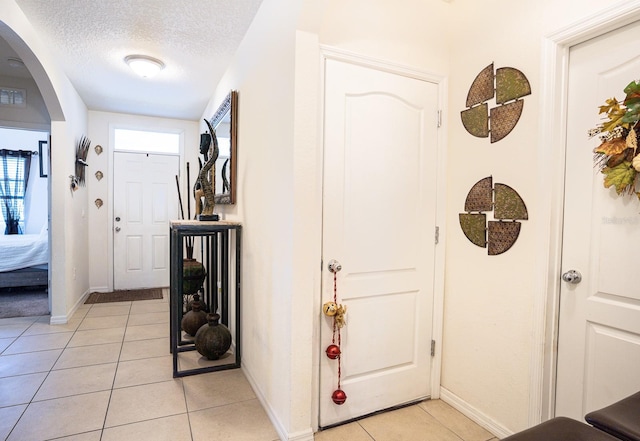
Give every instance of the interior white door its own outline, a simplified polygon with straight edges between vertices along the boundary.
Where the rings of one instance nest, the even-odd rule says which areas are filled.
[[[604,189],[603,175],[594,169],[592,150],[600,143],[599,139],[588,140],[587,131],[601,122],[598,107],[611,97],[624,99],[623,89],[640,73],[640,23],[635,23],[574,47],[570,51],[564,221],[562,271],[576,270],[582,274],[582,282],[576,283],[561,282],[556,402],[556,414],[582,420],[586,412],[602,407],[640,390],[640,272],[638,268],[638,246],[640,242],[640,202],[636,196],[618,196],[613,188]]]
[[[140,153],[114,152],[114,191],[113,228],[114,289],[131,289],[169,286],[169,221],[179,218],[178,198],[175,177],[179,172],[179,156]]]
[[[347,395],[346,403],[337,406],[331,398],[338,381],[338,360],[329,359],[323,352],[333,341],[332,319],[323,316],[321,334],[320,425],[324,427],[387,408],[427,397],[430,393],[432,323],[435,246],[438,85],[433,83],[335,60],[327,60],[325,68],[325,103],[323,205],[323,302],[333,300],[333,273],[327,270],[328,261],[335,258],[343,267],[337,274],[337,301],[347,307],[346,324],[341,330],[341,388]]]

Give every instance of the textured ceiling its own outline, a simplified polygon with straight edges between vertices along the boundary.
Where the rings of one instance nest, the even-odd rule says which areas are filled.
[[[49,42],[49,46],[89,109],[194,120],[199,119],[251,22],[262,0],[59,0],[53,1],[31,0],[15,0],[44,41]],[[152,79],[145,79],[135,76],[124,62],[124,57],[131,54],[141,54],[160,59],[165,63],[165,69]],[[1,50],[5,42],[0,42]]]

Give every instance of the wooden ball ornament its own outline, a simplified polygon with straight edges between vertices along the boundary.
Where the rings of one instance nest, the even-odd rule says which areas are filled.
[[[328,346],[326,350],[326,354],[329,359],[336,359],[340,356],[341,352],[339,346],[335,345],[336,344],[332,344]]]
[[[334,391],[332,395],[332,399],[335,404],[340,405],[344,404],[347,398],[346,392],[342,391],[344,390],[338,389]]]

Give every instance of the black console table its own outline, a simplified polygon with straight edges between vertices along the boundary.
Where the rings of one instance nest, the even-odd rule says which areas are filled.
[[[242,227],[238,222],[218,221],[172,221],[170,228],[170,350],[173,355],[173,378],[207,372],[237,368],[241,366],[240,311],[241,263],[241,245]],[[196,351],[194,339],[181,330],[182,317],[187,312],[186,308],[191,296],[184,293],[183,261],[186,256],[187,245],[193,248],[193,258],[203,264],[207,275],[198,291],[201,300],[207,304],[211,312],[220,314],[220,323],[228,327],[232,336],[232,345],[229,351],[218,360],[208,360]]]

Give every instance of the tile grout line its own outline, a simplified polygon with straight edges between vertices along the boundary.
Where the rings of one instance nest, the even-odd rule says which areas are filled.
[[[36,323],[38,322],[38,318],[44,316],[40,316],[35,318],[33,322],[22,331],[18,336],[12,337],[7,337],[9,338],[13,338],[13,340],[7,347],[3,349],[0,355],[4,355],[4,352],[10,348],[18,339],[18,338],[22,337],[24,333]],[[10,355],[12,354],[7,354]]]
[[[19,422],[24,418],[25,414],[31,405],[35,402],[34,399],[54,370],[64,370],[110,364],[114,362],[103,362],[80,366],[74,366],[57,369],[54,368],[61,359],[63,353],[68,349],[82,348],[86,346],[95,346],[93,345],[69,346],[73,339],[81,329],[80,329],[87,319],[95,318],[90,316],[91,311],[95,309],[95,305],[91,305],[82,316],[78,318],[78,324],[72,329],[62,331],[59,333],[68,332],[71,334],[63,347],[52,349],[41,349],[6,355],[18,355],[55,350],[59,350],[60,352],[47,370],[39,372],[35,372],[32,374],[45,373],[43,380],[27,403],[23,403],[19,404],[26,406],[7,435],[7,437],[11,436]],[[117,359],[115,363],[116,367],[111,385],[108,401],[102,426],[101,431],[100,440],[106,428],[106,421],[114,390],[118,371],[120,365],[124,347],[126,340],[127,330],[130,326],[130,322],[133,309],[133,302],[129,304],[126,322],[124,326],[124,332],[119,342],[120,346]],[[23,329],[18,336],[11,337],[12,341],[3,351],[15,344],[18,339],[22,337],[37,323],[41,323],[40,318],[36,318]],[[59,334],[54,332],[41,332],[30,336],[44,336]],[[185,402],[185,412],[189,418],[186,402],[186,393],[184,389],[184,385],[181,381],[183,388],[183,395]],[[53,397],[52,398],[36,401],[38,403],[67,397]],[[68,397],[89,394],[92,392],[84,392],[70,395]],[[139,341],[152,340],[156,338],[149,337],[133,341]],[[94,431],[89,431],[64,436],[72,436]],[[190,432],[191,434],[191,423],[188,419]],[[11,375],[7,377],[15,377],[21,375]],[[90,331],[94,329],[82,330],[85,331]],[[150,358],[156,358],[161,356],[149,357]],[[140,326],[146,325],[143,322]],[[139,314],[145,314],[144,311]],[[112,316],[103,316],[107,318]],[[98,330],[103,328],[94,328]],[[148,384],[156,383],[155,381]],[[191,435],[192,440],[194,435]]]
[[[49,369],[40,385],[36,390],[25,407],[25,408],[7,435],[7,440],[9,438],[32,404],[35,397],[51,373],[55,365],[59,360],[62,354],[77,331],[77,327],[65,345],[61,350],[60,353]],[[20,336],[29,329],[36,323],[39,323],[37,318],[31,325],[26,328]],[[19,337],[16,337],[15,341],[11,344],[15,343]],[[82,322],[82,319],[78,325],[78,328]],[[43,352],[41,351],[29,351],[32,352]],[[35,334],[38,335],[44,335],[42,334]]]
[[[123,333],[122,340],[120,343],[120,350],[118,354],[118,358],[116,362],[116,367],[113,378],[111,388],[109,392],[109,399],[108,399],[102,426],[100,434],[100,441],[101,441],[105,431],[106,427],[106,422],[110,407],[116,380],[118,372],[120,365],[120,360],[127,332],[129,322],[131,314],[131,310],[133,306],[133,301],[129,306],[129,311],[127,315],[127,319],[125,324],[125,328]]]
[[[429,410],[418,405],[418,407],[429,415],[433,418],[441,425],[444,427],[462,441],[466,441],[464,438],[455,431],[453,429],[450,425],[446,424],[445,423],[445,422],[432,413],[428,411]],[[493,438],[492,434],[490,439],[489,437],[486,441],[488,441]],[[466,416],[462,415],[463,416],[466,418]]]

